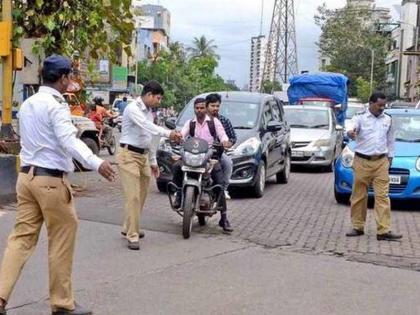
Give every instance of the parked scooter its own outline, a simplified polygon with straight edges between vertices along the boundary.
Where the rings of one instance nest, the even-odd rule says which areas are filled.
[[[183,237],[186,239],[190,237],[194,215],[198,217],[199,224],[203,227],[206,223],[206,217],[211,217],[219,211],[221,198],[224,192],[222,185],[213,185],[211,177],[211,173],[214,167],[218,162],[223,152],[223,145],[215,143],[210,148],[208,143],[202,139],[193,137],[186,140],[183,144],[180,151],[180,157],[182,160],[183,182],[182,187],[178,187],[172,182],[168,182],[168,194],[171,208],[183,217]],[[177,194],[182,194],[181,208],[174,208],[174,192]]]

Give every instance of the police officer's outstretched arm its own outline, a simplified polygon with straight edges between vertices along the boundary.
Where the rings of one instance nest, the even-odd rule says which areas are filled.
[[[388,158],[390,166],[391,166],[393,158],[395,154],[395,127],[391,117],[391,122],[390,127],[387,134],[387,138],[388,154]]]
[[[349,125],[349,130],[347,131],[347,135],[354,141],[360,129],[360,121],[358,116],[357,114],[353,116]]]
[[[66,104],[60,104],[60,106],[55,106],[50,109],[50,114],[54,132],[62,148],[73,158],[80,162],[84,167],[98,171],[101,175],[110,181],[114,180],[115,172],[110,163],[99,158],[87,147],[87,145],[76,137],[77,131],[76,127],[72,124],[71,119],[70,110]]]

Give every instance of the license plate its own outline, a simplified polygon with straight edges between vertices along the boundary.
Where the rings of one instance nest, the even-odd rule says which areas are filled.
[[[393,175],[391,175],[389,176],[390,180],[390,184],[401,184],[401,176]]]
[[[304,152],[302,151],[292,151],[292,157],[302,157],[304,156]]]

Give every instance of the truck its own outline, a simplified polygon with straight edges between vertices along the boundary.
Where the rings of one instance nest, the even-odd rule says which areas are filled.
[[[318,72],[314,73],[306,73],[293,76],[289,79],[290,85],[287,91],[290,105],[295,104],[317,106],[328,106],[333,109],[338,123],[343,126],[346,118],[346,114],[348,99],[348,87],[349,79],[344,75],[339,73],[325,72]]]

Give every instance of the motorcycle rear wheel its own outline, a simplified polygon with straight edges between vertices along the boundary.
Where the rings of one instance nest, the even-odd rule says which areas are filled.
[[[188,239],[190,237],[192,228],[193,217],[194,213],[195,197],[195,188],[190,186],[186,188],[185,193],[183,211],[183,235],[184,239]]]

